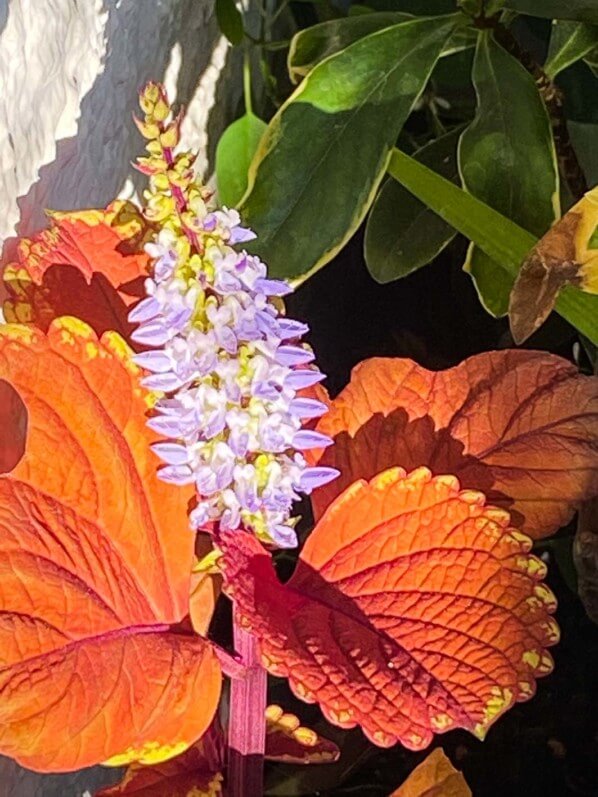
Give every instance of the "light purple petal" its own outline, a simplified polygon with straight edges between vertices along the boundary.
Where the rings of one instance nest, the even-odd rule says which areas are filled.
[[[163,481],[181,486],[191,484],[195,481],[193,472],[189,466],[185,465],[168,465],[158,470],[157,475]]]
[[[313,370],[296,370],[291,372],[285,379],[285,386],[287,386],[294,390],[299,390],[313,385],[321,381],[325,378],[326,375],[315,369]]]
[[[208,232],[210,232],[214,230],[217,224],[217,218],[214,213],[209,213],[204,219],[202,223],[203,229]]]
[[[293,528],[281,524],[275,526],[269,530],[271,538],[281,548],[295,548],[298,544],[297,535]]]
[[[189,453],[186,447],[180,444],[168,442],[160,442],[152,445],[151,448],[163,461],[169,465],[184,465],[188,463],[189,459]]]
[[[293,440],[293,447],[299,450],[303,450],[326,447],[332,444],[333,440],[325,434],[309,430],[303,430],[295,433]]]
[[[156,373],[164,373],[168,371],[172,368],[173,362],[171,358],[165,351],[158,350],[140,353],[133,356],[134,362],[143,369]]]
[[[282,365],[289,366],[303,365],[313,361],[315,358],[314,354],[309,349],[288,345],[278,346],[275,357],[277,362]]]
[[[146,345],[158,347],[164,345],[170,338],[170,332],[162,321],[155,320],[146,322],[133,331],[131,338],[138,343]]]
[[[261,381],[256,384],[252,389],[252,394],[257,398],[265,400],[274,401],[280,397],[280,391],[273,382]]]
[[[305,469],[301,475],[300,480],[300,489],[304,492],[308,494],[318,487],[322,486],[338,477],[341,473],[337,469],[329,467],[311,467]]]
[[[160,312],[160,305],[153,295],[145,298],[141,301],[132,309],[128,315],[128,321],[132,323],[140,323],[156,317]]]
[[[249,229],[238,226],[231,229],[231,235],[230,233],[229,243],[234,245],[235,244],[242,243],[253,240],[257,237],[255,233]]]
[[[308,325],[293,319],[282,318],[278,320],[277,327],[278,334],[283,340],[301,337],[309,331]]]
[[[158,416],[151,418],[147,422],[147,426],[158,434],[174,438],[183,437],[190,433],[193,427],[189,421],[185,421],[174,416]]]
[[[170,392],[178,389],[184,384],[178,376],[171,372],[166,373],[160,373],[145,377],[141,379],[141,384],[145,387],[151,390],[156,390],[166,392]]]
[[[289,405],[289,411],[293,414],[301,418],[315,418],[325,414],[328,410],[327,405],[315,399],[303,398],[296,398],[291,401]]]
[[[293,292],[293,289],[286,281],[263,278],[259,278],[255,283],[254,290],[269,296],[282,296],[287,295]]]

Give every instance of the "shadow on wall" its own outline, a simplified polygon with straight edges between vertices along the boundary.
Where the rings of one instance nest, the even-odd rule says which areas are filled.
[[[57,141],[55,159],[40,168],[36,180],[18,201],[20,216],[16,229],[18,236],[30,234],[45,225],[44,207],[61,210],[103,206],[124,190],[129,194],[138,189],[145,179],[131,168],[131,162],[143,149],[143,142],[131,120],[131,114],[136,111],[138,90],[148,79],[163,80],[176,87],[176,105],[190,107],[191,117],[182,128],[189,129],[191,142],[201,148],[199,165],[209,173],[217,137],[231,116],[239,96],[240,80],[231,80],[232,75],[239,67],[238,59],[225,54],[220,46],[220,58],[214,59],[215,47],[220,39],[211,0],[150,0],[142,4],[134,0],[102,0],[98,19],[104,18],[105,51],[103,69],[81,101],[76,135]],[[6,0],[0,0],[0,31],[10,9]],[[3,260],[11,259],[14,249],[14,238],[5,243]],[[68,40],[58,51],[65,62],[72,57]],[[71,66],[69,70],[76,75],[77,68]],[[18,4],[22,0],[9,0]],[[73,0],[60,0],[69,4]]]

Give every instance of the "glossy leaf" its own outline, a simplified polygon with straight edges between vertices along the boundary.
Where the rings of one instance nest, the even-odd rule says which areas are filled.
[[[149,398],[138,386],[138,369],[129,362],[127,345],[113,332],[99,340],[90,328],[75,319],[60,319],[51,325],[47,336],[32,327],[6,326],[0,329],[0,379],[18,393],[28,416],[25,453],[11,471],[0,475],[0,751],[32,769],[56,771],[74,770],[100,762],[161,761],[188,747],[208,728],[219,698],[221,674],[217,660],[206,640],[172,629],[186,616],[194,541],[188,530],[187,504],[193,493],[161,482],[155,474],[159,462],[149,447],[154,437],[145,424]]]
[[[537,236],[543,235],[558,213],[558,170],[549,119],[533,79],[523,66],[493,40],[489,33],[482,33],[479,38],[472,76],[478,100],[475,119],[462,135],[459,147],[459,166],[465,189]],[[473,278],[481,300],[486,309],[495,316],[506,315],[512,282],[510,275],[483,252],[472,245],[464,268]]]
[[[331,259],[357,229],[369,207],[384,173],[391,148],[414,103],[421,92],[442,49],[457,24],[457,16],[406,22],[369,35],[319,64],[302,83],[274,117],[261,143],[250,173],[249,190],[241,208],[245,221],[259,234],[255,249],[268,263],[273,274],[300,282]]]
[[[506,0],[507,7],[520,13],[551,19],[561,19],[574,20],[598,24],[598,4],[593,0]]]
[[[428,755],[426,759],[413,770],[407,779],[390,797],[472,797],[472,793],[468,786],[462,773],[455,769],[441,748],[437,748]]]
[[[598,294],[598,241],[595,234],[598,227],[598,188],[589,192],[554,225],[538,243],[525,260],[516,280],[510,297],[509,312],[510,325],[514,340],[518,343],[525,341],[545,320],[554,307],[558,294],[565,285],[571,284],[589,293]]]
[[[558,74],[569,66],[582,58],[598,46],[598,26],[591,25],[583,23],[554,20],[552,27],[549,49],[544,69],[549,78],[554,79]]]
[[[147,273],[149,259],[142,248],[151,230],[131,203],[116,201],[106,209],[52,214],[50,227],[30,239],[22,239],[18,246],[18,260],[6,267],[2,277],[10,295],[3,308],[5,318],[8,322],[33,324],[46,331],[53,320],[61,315],[72,315],[86,322],[100,335],[112,329],[128,339],[133,328],[127,321],[128,307],[143,296],[143,279]]]
[[[216,152],[216,177],[220,202],[229,207],[234,207],[242,198],[247,188],[248,173],[251,162],[257,150],[260,139],[267,127],[266,123],[252,113],[246,113],[230,125],[224,132],[219,140]]]
[[[429,745],[434,733],[462,726],[482,738],[491,723],[514,703],[532,697],[536,677],[548,673],[553,665],[545,647],[558,641],[558,628],[550,616],[555,607],[553,596],[541,582],[545,569],[541,561],[529,555],[530,539],[508,527],[508,513],[484,505],[483,494],[461,490],[455,477],[433,477],[425,467],[407,475],[398,467],[377,475],[370,482],[356,481],[331,505],[306,542],[292,578],[284,585],[278,581],[269,554],[246,532],[220,532],[224,585],[247,629],[258,638],[264,664],[272,674],[287,678],[296,695],[308,702],[318,702],[327,720],[346,729],[359,725],[370,740],[383,747],[401,743],[415,751]]]
[[[592,123],[588,123],[568,121],[568,129],[573,146],[586,178],[588,184],[591,185],[598,183],[598,149],[595,144],[598,139],[598,125]]]
[[[344,49],[348,46],[370,34],[411,19],[412,15],[402,12],[376,12],[328,20],[301,30],[294,36],[291,42],[288,55],[288,70],[291,81],[295,84],[299,82],[320,62]]]
[[[367,221],[364,248],[366,263],[373,278],[380,283],[386,283],[405,276],[426,265],[452,241],[456,234],[455,230],[393,179],[389,179],[383,186],[375,201]],[[418,151],[414,157],[436,172],[455,182],[459,179],[456,154],[458,139],[461,131],[457,129],[433,141]]]
[[[333,402],[330,412],[318,423],[318,430],[334,437],[335,444],[322,453],[319,463],[340,468],[341,477],[314,492],[311,500],[318,517],[340,492],[358,478],[370,478],[383,469],[399,464],[408,469],[424,465],[436,473],[454,473],[464,487],[483,491],[492,503],[508,509],[516,526],[537,539],[552,533],[570,519],[576,506],[598,492],[598,461],[595,444],[598,433],[598,378],[581,376],[569,362],[547,353],[514,350],[479,354],[446,371],[430,372],[410,360],[373,358],[355,367],[350,383]]]
[[[536,242],[536,238],[498,212],[395,148],[390,158],[388,168],[389,173],[412,193],[440,216],[473,241],[489,256],[515,278],[521,264]],[[566,287],[557,301],[556,310],[591,341],[598,346],[598,298],[583,294],[573,287]]]
[[[244,36],[244,28],[242,14],[238,9],[235,0],[216,0],[215,5],[216,16],[220,30],[232,45],[236,45],[240,44]]]

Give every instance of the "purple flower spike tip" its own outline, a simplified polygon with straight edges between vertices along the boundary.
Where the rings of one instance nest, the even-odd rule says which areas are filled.
[[[173,362],[170,356],[161,350],[154,350],[141,353],[133,356],[133,360],[137,365],[146,370],[156,373],[165,373],[172,368]]]
[[[156,443],[151,446],[153,451],[166,463],[169,465],[186,465],[189,460],[189,453],[184,445],[173,443],[165,442],[163,443]]]
[[[300,390],[314,385],[322,381],[326,375],[315,369],[313,370],[296,370],[291,372],[285,379],[285,385],[294,390]]]
[[[157,475],[162,481],[180,486],[188,485],[194,483],[195,479],[194,475],[190,467],[186,465],[168,465],[158,470]]]
[[[154,346],[160,346],[166,343],[170,337],[170,332],[162,321],[148,321],[140,326],[132,332],[131,337],[134,341],[143,345]]]
[[[304,419],[320,417],[328,411],[327,405],[315,399],[303,398],[297,398],[289,403],[289,411],[299,417]]]
[[[177,375],[171,372],[160,373],[145,377],[141,379],[141,383],[146,389],[153,390],[164,392],[170,392],[176,390],[181,387],[183,383]]]
[[[328,447],[334,442],[328,435],[314,431],[308,430],[303,430],[296,433],[293,439],[293,446],[299,450],[304,450]]]
[[[299,338],[306,334],[309,330],[308,325],[292,319],[283,318],[278,321],[278,332],[280,337],[284,340]]]
[[[310,350],[299,347],[287,345],[281,345],[276,352],[276,359],[279,364],[292,367],[292,366],[303,365],[313,361],[314,359],[314,354]]]
[[[232,246],[239,243],[244,243],[253,240],[257,237],[255,233],[251,230],[247,228],[239,227],[234,227],[231,231],[229,242]]]
[[[159,303],[152,295],[139,302],[128,314],[128,321],[131,323],[140,323],[154,318],[159,315],[161,308]]]
[[[340,471],[334,468],[328,467],[311,467],[304,470],[301,476],[300,489],[304,492],[308,494],[317,488],[326,484],[335,479],[340,475]]]
[[[260,292],[268,296],[284,296],[293,292],[292,287],[287,283],[281,280],[263,278],[256,281],[255,289]]]

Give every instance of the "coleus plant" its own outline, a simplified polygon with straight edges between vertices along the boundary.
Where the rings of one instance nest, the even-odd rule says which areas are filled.
[[[253,235],[234,210],[212,208],[210,192],[194,180],[191,154],[177,151],[178,129],[162,86],[149,83],[140,96],[148,155],[138,163],[150,180],[142,212],[129,203],[114,203],[103,211],[52,215],[50,228],[20,245],[18,262],[5,269],[7,324],[0,329],[0,752],[37,771],[68,771],[99,763],[130,766],[115,794],[262,794],[263,757],[299,761],[335,759],[335,747],[267,704],[267,672],[286,678],[298,698],[319,705],[328,722],[345,729],[358,726],[375,745],[424,749],[437,733],[463,727],[480,738],[509,707],[533,696],[537,678],[552,671],[549,647],[558,641],[554,596],[543,582],[546,565],[531,553],[532,539],[544,538],[566,523],[582,500],[598,494],[595,448],[598,413],[597,379],[581,376],[566,360],[534,351],[504,351],[478,355],[445,372],[431,373],[409,360],[372,358],[355,369],[350,384],[332,401],[323,388],[312,350],[300,341],[307,325],[287,318],[281,298],[291,289],[284,281],[270,279],[262,261],[242,248]],[[272,564],[277,549],[296,547],[297,499],[309,493],[316,519],[289,581],[281,583]],[[456,795],[470,792],[437,752],[425,772],[435,774],[422,793],[444,794],[442,781],[454,780]],[[235,650],[228,652],[211,621],[217,600],[232,600]],[[397,794],[420,794],[405,783]]]

